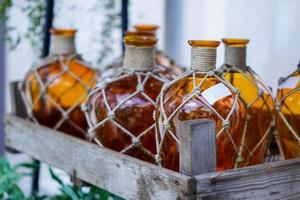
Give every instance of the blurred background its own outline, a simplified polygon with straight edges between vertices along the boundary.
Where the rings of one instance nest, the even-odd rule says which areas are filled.
[[[190,48],[186,40],[193,39],[208,39],[219,40],[226,37],[250,38],[247,54],[247,63],[276,91],[277,80],[281,77],[289,74],[295,70],[300,58],[300,31],[299,20],[300,0],[150,0],[130,0],[128,7],[128,20],[129,30],[133,25],[148,23],[158,25],[159,48],[181,65],[188,67],[190,60]],[[107,64],[120,55],[122,51],[121,16],[120,18],[121,0],[75,0],[71,1],[63,0],[55,0],[53,27],[66,28],[74,28],[78,30],[76,41],[78,52],[95,67],[101,69]],[[12,81],[21,80],[29,69],[40,57],[42,42],[41,26],[43,26],[44,8],[45,1],[22,0],[24,1],[13,1],[14,3],[7,11],[8,18],[0,26],[1,38],[7,38],[0,41],[0,82],[1,86],[0,105],[1,118],[5,112],[11,112],[11,107],[8,83]],[[41,189],[47,193],[54,193],[57,189],[56,185],[50,183],[46,168],[44,165],[40,183]],[[217,67],[223,63],[224,49],[221,44],[218,50]],[[10,155],[12,162],[29,159],[22,155]],[[24,190],[31,190],[27,179],[22,183]],[[3,124],[1,124],[1,149],[3,153]],[[4,26],[8,32],[4,36]],[[67,175],[63,175],[67,181]]]

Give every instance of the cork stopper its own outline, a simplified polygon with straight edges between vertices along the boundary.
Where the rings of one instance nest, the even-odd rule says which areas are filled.
[[[191,64],[190,68],[193,69],[198,70],[202,72],[208,72],[213,70],[216,69],[216,63],[217,47],[218,47],[220,43],[219,41],[201,40],[189,40],[188,42],[192,48],[191,49]]]
[[[76,53],[75,40],[75,36],[76,30],[74,29],[51,29],[50,31],[51,35],[50,52],[51,55],[63,55],[72,54]]]
[[[243,69],[245,68],[246,64],[246,51],[247,45],[249,42],[249,40],[248,39],[230,38],[224,38],[226,39],[222,39],[222,40],[225,45],[225,64],[232,66],[239,67]]]
[[[140,71],[144,71],[151,70],[156,66],[155,59],[155,46],[157,42],[157,38],[150,36],[144,36],[131,35],[124,37],[125,48],[125,52],[123,68],[130,70]]]

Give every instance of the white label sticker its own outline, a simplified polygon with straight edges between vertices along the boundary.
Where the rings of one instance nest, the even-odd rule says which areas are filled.
[[[202,96],[208,101],[210,105],[212,105],[217,101],[223,98],[232,94],[230,90],[222,83],[219,83],[209,88],[202,92]]]
[[[278,89],[288,88],[291,89],[289,88],[294,88],[296,86],[300,79],[300,77],[290,77],[287,79],[278,86]]]

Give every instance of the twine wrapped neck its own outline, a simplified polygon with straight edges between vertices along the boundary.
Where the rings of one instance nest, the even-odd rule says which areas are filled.
[[[128,45],[126,45],[126,49],[125,53],[124,60],[123,68],[130,70],[144,71],[148,70],[152,70],[155,66],[156,65],[155,60],[155,48],[154,46],[148,47],[146,46],[140,47]]]
[[[231,46],[225,46],[225,64],[237,67],[244,69],[246,65],[246,46],[241,46],[237,47]]]
[[[75,42],[75,38],[76,37],[72,36],[53,35],[51,37],[50,54],[52,55],[69,54],[74,54],[76,53]]]
[[[191,69],[200,70],[198,71],[207,72],[216,69],[216,48],[200,47],[192,47],[191,54]]]

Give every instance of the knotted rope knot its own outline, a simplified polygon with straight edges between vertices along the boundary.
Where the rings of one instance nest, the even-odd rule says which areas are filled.
[[[249,152],[249,158],[252,159],[253,157],[253,152]]]
[[[281,105],[280,102],[276,102],[275,104],[275,108],[277,111],[281,111],[280,110]]]
[[[83,104],[81,105],[81,109],[84,113],[85,112],[89,111],[89,107],[85,104]]]
[[[229,120],[223,120],[222,125],[224,127],[227,129],[230,128],[230,124]]]
[[[193,90],[193,94],[198,95],[202,94],[201,93],[201,91],[199,87],[195,87]]]
[[[233,88],[233,93],[237,95],[240,95],[240,90],[236,88]]]
[[[251,120],[251,116],[248,112],[246,115],[246,121],[250,121]]]
[[[170,84],[168,83],[164,83],[161,90],[164,91],[168,88],[169,88]]]
[[[215,74],[214,70],[207,72],[207,75],[210,77],[214,76]]]
[[[140,144],[140,140],[138,138],[134,137],[130,140],[132,140],[132,144],[135,146],[139,145]]]
[[[115,118],[115,114],[114,111],[109,111],[108,116],[107,117],[112,120]]]
[[[165,130],[166,131],[170,129],[170,124],[168,120],[164,120],[163,125],[163,126]]]
[[[87,132],[87,136],[90,142],[92,140],[95,134],[94,129],[95,128],[90,127],[92,128],[89,128]]]
[[[270,124],[273,129],[275,126],[275,120],[272,120],[272,122]],[[275,132],[276,132],[276,131],[275,130]]]
[[[239,154],[236,160],[237,163],[241,163],[243,160],[242,156]]]
[[[87,85],[85,85],[85,88],[87,92],[88,94],[91,89],[91,87]]]
[[[161,163],[161,158],[159,154],[155,154],[157,155],[154,155],[156,163],[159,164]]]
[[[143,84],[138,84],[136,88],[137,91],[142,92],[144,91],[144,87]]]
[[[262,96],[264,92],[262,89],[258,89],[258,96]]]
[[[68,113],[64,112],[61,113],[63,118],[65,119],[69,119]]]

